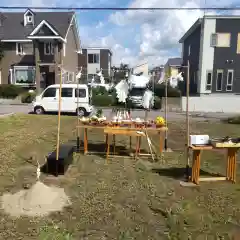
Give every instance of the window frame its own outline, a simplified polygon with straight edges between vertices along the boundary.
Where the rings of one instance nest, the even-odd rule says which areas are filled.
[[[98,53],[88,53],[88,64],[99,64],[100,62],[100,54]],[[92,55],[92,62],[89,62],[89,58],[90,60],[89,55]],[[97,56],[99,57],[95,59],[96,56]],[[94,61],[95,60],[97,61]]]
[[[213,75],[213,71],[211,70],[207,70],[206,73],[206,78],[205,91],[212,91],[212,85]],[[211,82],[209,85],[208,80],[208,74],[211,74]],[[207,89],[208,86],[210,86],[210,89]]]
[[[54,55],[54,46],[52,42],[44,42],[44,55]],[[50,51],[47,46],[49,43]]]
[[[55,88],[51,87],[52,88],[48,88],[43,92],[42,96],[42,100],[44,98],[51,98],[52,97],[53,98],[57,97],[57,90],[59,89]],[[47,91],[49,91],[50,90],[55,90],[55,96],[47,97],[45,95]]]
[[[221,92],[223,89],[223,73],[224,73],[223,69],[217,69],[216,74],[217,72],[216,77],[216,90],[217,92]],[[222,74],[221,83],[221,90],[217,89],[218,83],[218,74],[221,73]]]
[[[216,33],[212,33],[211,36],[211,41],[210,43],[211,47],[227,48],[231,46],[231,33],[225,32],[220,32]],[[219,45],[219,41],[218,39],[220,35],[227,35],[229,36],[229,40],[228,45]],[[215,40],[215,44],[213,44],[213,39],[216,38]]]
[[[227,77],[226,90],[227,92],[231,92],[233,89],[233,84],[234,74],[234,70],[232,69],[228,69],[227,72]],[[232,77],[231,84],[228,83],[228,79],[230,71],[232,73]],[[231,90],[228,90],[228,87],[231,86]]]
[[[23,44],[18,42],[16,44],[16,55],[25,55],[23,48]]]

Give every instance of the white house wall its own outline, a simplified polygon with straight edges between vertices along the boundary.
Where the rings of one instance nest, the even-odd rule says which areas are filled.
[[[233,113],[240,113],[240,104],[236,104],[240,101],[240,95],[230,95],[215,94],[213,95],[202,95],[198,97],[189,97],[189,111],[194,112],[214,112]],[[182,97],[181,104],[182,111],[186,111],[186,97]]]
[[[207,91],[206,88],[206,76],[207,70],[213,70],[214,58],[214,47],[211,47],[211,35],[216,32],[216,19],[212,19],[204,18],[203,25],[201,42],[200,47],[200,60],[199,64],[200,68],[200,84],[198,87],[198,92],[201,94],[207,93],[211,93],[211,91]]]
[[[90,54],[99,54],[99,63],[90,63],[89,65],[88,60],[87,58],[88,68],[87,66],[88,70],[88,74],[96,74],[96,69],[100,70],[100,49],[87,49],[87,57],[89,53]]]

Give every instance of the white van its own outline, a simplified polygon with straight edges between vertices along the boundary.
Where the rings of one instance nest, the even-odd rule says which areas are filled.
[[[88,86],[84,84],[62,84],[61,103],[61,112],[75,113],[79,116],[84,116],[91,113],[95,109],[90,104],[90,98]],[[45,112],[58,112],[59,98],[59,92],[60,84],[55,84],[47,87],[40,95],[36,96],[36,98],[33,102],[33,111],[37,114],[42,114]]]

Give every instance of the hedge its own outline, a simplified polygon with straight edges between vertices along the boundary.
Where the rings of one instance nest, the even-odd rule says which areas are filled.
[[[22,93],[26,91],[25,89],[19,86],[7,84],[5,85],[0,85],[0,98],[13,99],[20,95]]]
[[[36,93],[34,92],[26,92],[22,94],[21,97],[21,102],[24,103],[32,103],[32,102],[36,96]]]
[[[167,89],[167,93],[168,97],[181,97],[181,91],[178,89],[173,88],[170,86],[168,86]],[[154,94],[158,97],[160,98],[165,97],[165,85],[157,85],[154,90]]]

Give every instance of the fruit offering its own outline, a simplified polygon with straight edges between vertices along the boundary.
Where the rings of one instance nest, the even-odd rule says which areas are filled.
[[[156,119],[156,124],[159,125],[165,125],[165,119],[162,117],[158,116]]]

